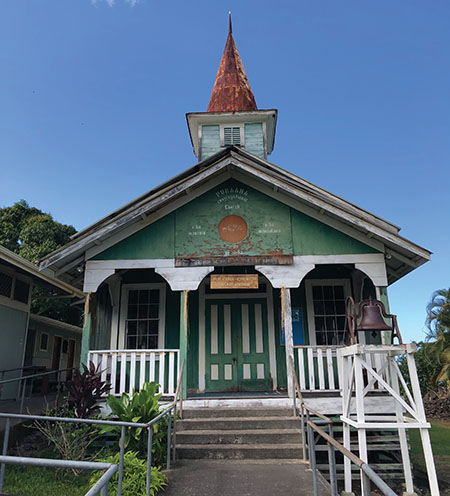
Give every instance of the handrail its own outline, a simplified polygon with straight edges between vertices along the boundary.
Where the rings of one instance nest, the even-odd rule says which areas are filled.
[[[101,477],[85,495],[86,496],[94,496],[105,489],[113,476],[117,470],[117,465],[99,462],[74,461],[70,460],[58,460],[38,458],[21,457],[11,456],[0,456],[0,461],[2,465],[7,464],[27,465],[43,467],[51,467],[67,469],[98,470],[103,470],[104,472]]]
[[[175,461],[176,457],[176,430],[177,410],[178,400],[180,405],[179,408],[179,412],[180,418],[182,418],[183,392],[183,381],[184,365],[185,361],[183,360],[180,367],[179,376],[177,382],[177,387],[176,387],[174,403],[175,403],[174,416],[173,434],[172,439],[172,460]]]
[[[147,471],[146,492],[147,496],[150,496],[151,480],[152,445],[154,425],[166,415],[169,417],[167,436],[167,451],[166,468],[170,469],[170,453],[172,442],[172,416],[171,412],[173,411],[176,418],[176,411],[178,400],[180,403],[180,410],[182,413],[182,398],[183,394],[182,385],[182,381],[184,366],[184,360],[180,369],[175,399],[158,415],[147,423],[129,422],[93,419],[82,419],[66,417],[52,417],[40,415],[17,414],[9,413],[0,413],[0,418],[6,418],[6,425],[3,446],[2,456],[0,456],[0,462],[7,454],[11,423],[11,419],[25,419],[41,421],[100,425],[119,426],[121,430],[118,483],[118,496],[122,494],[122,487],[124,463],[125,441],[126,428],[144,428],[148,430],[147,456]],[[13,463],[11,462],[2,462],[0,472],[0,494],[3,489],[5,469],[5,463]],[[88,493],[86,496],[95,494],[97,493]],[[175,434],[175,422],[174,424],[174,436]]]
[[[336,449],[351,460],[355,464],[369,477],[385,496],[396,496],[392,490],[376,473],[370,466],[334,439],[333,434],[333,420],[308,406],[304,403],[294,364],[292,357],[289,357],[289,363],[294,379],[295,389],[300,401],[300,407],[302,427],[302,436],[303,460],[306,460],[304,413],[306,410],[307,419],[309,458],[310,467],[313,472],[313,477],[314,495],[318,496],[318,491],[317,470],[315,452],[315,442],[312,430],[315,431],[327,441],[328,449],[331,491],[333,496],[338,496],[336,469],[336,463],[334,449]],[[328,434],[309,418],[310,414],[321,419],[323,423],[327,424],[329,432]],[[294,392],[294,411],[296,416],[296,395]]]
[[[377,475],[375,471],[365,462],[358,457],[325,432],[310,420],[307,422],[309,427],[317,432],[322,437],[326,440],[329,445],[331,445],[349,459],[363,471],[368,477],[377,487],[381,491],[383,495],[390,496],[396,496],[395,492],[385,483],[381,477]]]
[[[63,372],[72,371],[76,369],[76,367],[72,367],[70,368],[62,369],[45,372],[34,374],[21,376],[21,377],[3,380],[0,381],[0,394],[4,384],[15,382],[19,381],[20,388],[19,389],[18,397],[21,396],[20,413],[22,413],[23,409],[25,396],[25,392],[28,380],[31,379],[31,383],[33,386],[33,382],[36,377],[43,377],[48,375],[57,374],[57,390],[56,403],[59,403],[59,398],[61,386],[61,382],[60,375]]]
[[[19,370],[24,370],[32,368],[37,368],[40,366],[34,365],[30,365],[28,366],[20,367],[9,369],[0,370],[0,374],[2,374],[2,375],[8,372],[11,372]]]

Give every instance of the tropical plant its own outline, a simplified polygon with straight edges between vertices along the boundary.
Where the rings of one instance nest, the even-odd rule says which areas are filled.
[[[139,392],[134,392],[130,397],[127,393],[123,393],[122,396],[118,398],[112,395],[108,396],[107,403],[111,410],[112,416],[123,422],[142,423],[148,423],[160,414],[160,406],[159,401],[162,395],[158,393],[159,384],[154,382],[144,383],[144,384]],[[167,418],[165,417],[153,426],[154,433],[152,449],[153,459],[155,465],[163,463],[166,451]],[[147,448],[147,433],[146,429],[129,427],[126,431],[125,440],[125,448],[136,451],[142,456],[146,456]],[[112,432],[120,434],[121,430],[121,426],[103,426],[100,433],[107,433]]]
[[[146,460],[138,458],[138,453],[133,451],[127,451],[124,456],[124,473],[122,491],[122,496],[146,496],[146,479],[147,471]],[[151,496],[155,495],[167,485],[167,477],[161,472],[159,467],[151,467],[151,486],[150,490]],[[117,496],[118,488],[118,472],[116,472],[109,484],[109,494],[112,496]],[[119,464],[119,453],[105,459],[97,460],[104,463]],[[91,477],[90,482],[91,486],[95,484],[103,473],[94,472]]]
[[[77,418],[88,418],[99,412],[98,401],[112,388],[101,379],[101,374],[100,365],[95,366],[91,360],[88,365],[82,364],[83,370],[83,374],[76,368],[72,380],[68,383],[67,387],[69,395],[68,401],[70,406],[74,408]]]
[[[450,288],[448,289],[441,289],[434,292],[430,301],[427,307],[427,316],[426,323],[429,330],[427,337],[429,339],[438,338],[440,334],[450,332]]]

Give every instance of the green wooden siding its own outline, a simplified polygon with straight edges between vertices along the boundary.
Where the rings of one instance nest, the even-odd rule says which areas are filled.
[[[219,125],[202,125],[201,151],[201,161],[211,156],[220,151],[220,130]]]
[[[172,213],[142,229],[124,240],[109,248],[94,257],[93,260],[112,260],[135,259],[150,259],[173,258],[174,254],[174,221],[175,215]]]
[[[264,194],[235,180],[228,180],[174,212],[146,227],[94,257],[93,260],[180,258],[207,258],[213,256],[225,257],[239,255],[255,256],[291,254],[298,255],[357,254],[378,253],[373,248]],[[248,226],[248,233],[242,241],[235,243],[229,243],[220,237],[218,227],[221,220],[230,215],[235,215],[243,218]]]
[[[291,216],[293,237],[294,251],[294,255],[358,254],[377,253],[377,250],[365,244],[298,211],[291,209]]]
[[[265,159],[264,149],[263,128],[262,123],[248,123],[244,125],[244,131],[245,149],[249,152],[261,158]]]

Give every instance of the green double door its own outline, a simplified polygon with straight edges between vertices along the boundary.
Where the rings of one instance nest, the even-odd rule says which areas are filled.
[[[265,297],[260,299],[206,300],[205,311],[205,338],[206,392],[271,391],[271,386],[267,321],[267,305]]]

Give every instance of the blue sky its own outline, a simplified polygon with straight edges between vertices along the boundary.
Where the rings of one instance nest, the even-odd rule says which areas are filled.
[[[400,329],[407,339],[422,339],[427,301],[436,288],[450,287],[450,247],[448,198],[450,179],[450,4],[448,0],[420,1],[304,1],[231,0],[227,2],[142,0],[135,2],[120,0],[2,0],[0,4],[0,165],[1,181],[0,206],[8,206],[21,199],[80,229],[196,162],[186,129],[185,112],[205,111],[226,38],[228,9],[233,12],[233,32],[259,108],[279,108],[276,145],[270,161],[402,227],[402,235],[434,252],[432,261],[390,287],[391,310],[399,315]]]

